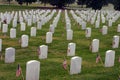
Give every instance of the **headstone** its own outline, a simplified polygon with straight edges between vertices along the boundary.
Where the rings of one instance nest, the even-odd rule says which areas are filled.
[[[21,31],[25,31],[26,27],[26,24],[22,22],[21,25],[21,29],[20,27]]]
[[[1,31],[2,24],[1,20],[0,23],[0,29]]]
[[[12,28],[10,30],[10,38],[16,38],[16,29]]]
[[[2,31],[2,33],[7,33],[8,31],[8,24],[3,24]]]
[[[0,52],[2,52],[2,39],[0,39]]]
[[[110,67],[114,66],[115,55],[115,51],[111,50],[107,50],[109,51],[106,51],[105,62],[105,67]]]
[[[52,36],[53,36],[52,32],[47,32],[46,35],[46,43],[52,43]]]
[[[52,25],[50,25],[49,32],[55,33],[54,32],[55,27]]]
[[[67,56],[74,56],[75,54],[76,44],[74,43],[69,43],[68,45]]]
[[[11,63],[15,62],[15,49],[11,47],[7,48],[5,50],[5,63]]]
[[[118,48],[119,46],[119,36],[115,35],[117,36],[113,36],[112,48]]]
[[[120,24],[118,24],[117,31],[118,32],[120,32]]]
[[[13,27],[17,27],[17,20],[15,18],[13,21]]]
[[[73,36],[73,31],[70,29],[68,29],[67,32],[67,40],[72,40]]]
[[[86,28],[86,29],[85,33],[87,38],[91,37],[91,28]]]
[[[105,23],[105,17],[102,17],[102,23]]]
[[[71,29],[71,24],[70,23],[66,23],[66,30]]]
[[[93,39],[91,46],[91,50],[94,54],[94,52],[98,52],[99,50],[99,40],[97,39]]]
[[[32,20],[30,19],[28,19],[28,26],[31,26],[32,24]]]
[[[35,60],[30,60],[32,61],[28,61],[26,65],[26,80],[39,80],[40,70],[40,62]]]
[[[99,28],[100,24],[99,20],[98,22],[97,20],[96,22],[95,26],[96,24],[95,28]]]
[[[111,27],[112,25],[112,20],[110,19],[108,23],[108,26]]]
[[[19,20],[21,24],[23,21],[23,17],[20,17],[20,20]]]
[[[44,45],[43,45],[39,47],[38,51],[39,55],[39,59],[46,59],[47,58],[48,50],[48,46]]]
[[[28,47],[29,39],[28,35],[22,35],[21,40],[21,47]]]
[[[42,24],[39,20],[37,23],[37,29],[41,29],[42,28]]]
[[[103,26],[102,31],[102,35],[106,35],[108,31],[108,27],[107,26]]]
[[[70,69],[70,74],[72,75],[73,74],[77,74],[81,72],[82,59],[81,57],[76,56],[71,58]]]
[[[36,34],[36,27],[31,27],[31,36],[33,37],[34,36],[35,38]]]
[[[82,22],[82,30],[85,30],[86,28],[86,22]]]

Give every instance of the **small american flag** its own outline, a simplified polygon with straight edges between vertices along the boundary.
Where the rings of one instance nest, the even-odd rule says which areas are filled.
[[[102,29],[100,29],[100,32],[102,32]]]
[[[120,61],[120,56],[118,61],[119,63]]]
[[[21,37],[19,40],[19,43],[22,43]]]
[[[68,46],[67,53],[70,53],[70,46]]]
[[[68,61],[64,60],[62,66],[63,64],[63,67],[66,71],[67,67],[67,62]]]
[[[0,54],[0,60],[4,59],[3,58],[3,56],[1,52]]]
[[[90,44],[89,49],[91,52],[92,50],[92,44]]]
[[[99,62],[101,58],[99,54],[97,54],[96,59],[96,63],[98,63]]]
[[[41,53],[41,51],[39,47],[38,46],[37,52],[39,56]]]
[[[16,72],[16,77],[19,77],[21,74],[21,68],[19,64],[18,64]]]
[[[115,42],[113,41],[112,45],[115,45]]]
[[[88,34],[88,29],[86,29],[86,34]]]

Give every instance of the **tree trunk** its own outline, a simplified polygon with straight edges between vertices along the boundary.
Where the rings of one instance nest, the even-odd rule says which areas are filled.
[[[9,3],[10,6],[10,0],[8,1]]]
[[[28,2],[26,2],[27,7],[28,6]]]

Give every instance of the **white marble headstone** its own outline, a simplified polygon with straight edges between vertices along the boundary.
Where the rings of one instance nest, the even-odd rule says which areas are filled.
[[[11,63],[15,62],[15,48],[9,47],[10,48],[6,48],[5,51],[5,63]]]
[[[2,24],[1,20],[0,23],[0,29],[1,31]]]
[[[107,50],[109,51],[106,51],[105,60],[105,67],[110,67],[114,66],[115,55],[115,51],[111,50]]]
[[[32,61],[28,61],[26,65],[26,80],[39,80],[40,70],[40,62],[35,60],[30,60]]]
[[[13,27],[17,27],[17,20],[15,18],[13,21]]]
[[[39,50],[38,48],[39,54],[39,59],[46,59],[48,54],[48,46],[44,45],[39,46]]]
[[[67,40],[72,40],[73,36],[73,31],[70,29],[68,29],[67,32]]]
[[[109,20],[108,25],[110,28],[112,25],[112,20]]]
[[[47,32],[46,35],[46,43],[52,43],[52,41],[53,33],[51,32]]]
[[[84,30],[86,29],[86,22],[82,22],[82,28],[81,26],[82,30]]]
[[[95,26],[96,24],[95,28],[99,28],[100,24],[99,20],[98,22],[97,20],[96,22]]]
[[[22,35],[21,40],[21,47],[28,47],[29,39],[28,35]]]
[[[10,38],[16,38],[16,29],[12,28],[10,30]]]
[[[71,24],[70,23],[66,23],[66,30],[71,29]]]
[[[32,20],[30,19],[28,19],[28,24],[27,22],[28,26],[30,26],[32,25]]]
[[[23,22],[21,22],[21,26],[20,29],[21,31],[25,31],[26,28],[26,24]]]
[[[118,32],[120,32],[120,24],[118,24],[117,31]]]
[[[81,72],[82,59],[81,57],[76,56],[71,58],[70,69],[70,74],[72,75],[73,74],[77,74]]]
[[[3,24],[2,31],[2,33],[7,33],[8,31],[8,24]]]
[[[33,37],[34,36],[35,38],[36,34],[36,27],[31,27],[31,36]]]
[[[119,39],[120,37],[116,35],[117,36],[113,36],[112,48],[118,48],[119,46]]]
[[[55,27],[52,25],[50,25],[49,32],[50,32],[54,33]]]
[[[91,46],[92,49],[91,49],[93,53],[96,52],[100,51],[99,50],[99,40],[97,39],[93,39]]]
[[[76,44],[74,43],[69,43],[68,46],[67,52],[67,56],[74,56],[75,54]]]
[[[103,26],[102,31],[102,35],[106,35],[108,31],[108,27],[107,26]]]
[[[41,29],[42,28],[42,24],[39,20],[37,23],[37,29]]]
[[[88,38],[89,37],[91,37],[91,28],[86,28],[85,34],[87,35],[84,35]]]
[[[0,39],[0,52],[2,52],[2,39]]]

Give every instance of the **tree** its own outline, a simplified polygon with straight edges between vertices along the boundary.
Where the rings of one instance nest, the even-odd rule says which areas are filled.
[[[77,0],[66,0],[66,5],[67,3],[69,7],[69,4],[71,4],[75,2]]]
[[[87,1],[88,0],[78,0],[77,3],[78,5],[82,5],[82,8],[84,4],[85,5]]]
[[[12,0],[6,0],[9,2],[9,6]]]
[[[120,10],[120,0],[114,0],[113,4],[114,6],[115,11],[116,10]]]
[[[26,5],[28,5],[32,3],[32,2],[36,2],[38,0],[17,0],[18,3],[26,3]]]
[[[22,5],[23,4],[23,0],[15,0],[19,3],[18,4]]]
[[[50,0],[38,0],[41,1],[44,5],[45,7],[46,5],[46,4],[50,2]]]
[[[74,3],[76,1],[74,0],[50,0],[50,4],[59,8],[63,8],[64,7],[68,4],[68,5]]]
[[[98,10],[96,9],[100,10],[102,7],[102,6],[106,4],[106,0],[78,0],[77,4],[78,2],[78,5],[84,5],[84,3],[87,7],[91,7],[93,9]]]

